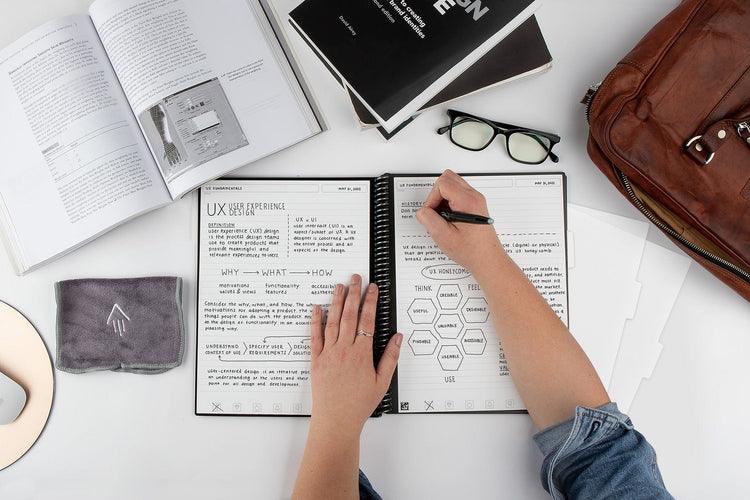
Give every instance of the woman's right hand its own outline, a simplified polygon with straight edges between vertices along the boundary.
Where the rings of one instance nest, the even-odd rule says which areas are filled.
[[[492,225],[484,225],[465,223],[453,223],[447,221],[436,212],[440,209],[489,216],[484,196],[473,188],[462,178],[450,170],[446,170],[438,179],[423,206],[417,211],[416,216],[419,221],[426,229],[440,249],[451,259],[464,267],[477,278],[482,275],[482,270],[492,267],[491,263],[507,256]]]

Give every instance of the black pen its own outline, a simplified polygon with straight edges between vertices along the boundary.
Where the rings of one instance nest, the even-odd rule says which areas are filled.
[[[475,224],[481,224],[490,225],[494,223],[493,219],[489,217],[478,215],[458,212],[442,211],[436,212],[447,221],[450,222],[457,222]]]

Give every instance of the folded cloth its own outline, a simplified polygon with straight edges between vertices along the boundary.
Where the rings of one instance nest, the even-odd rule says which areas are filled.
[[[57,369],[73,373],[80,373],[96,370],[109,370],[151,374],[161,373],[179,365],[182,361],[184,345],[184,329],[181,300],[182,280],[178,277],[145,277],[129,279],[81,279],[61,281],[55,284],[57,304]]]

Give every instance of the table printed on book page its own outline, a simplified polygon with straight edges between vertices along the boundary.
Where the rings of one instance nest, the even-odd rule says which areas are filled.
[[[352,273],[360,273],[364,284],[369,282],[370,242],[370,183],[366,180],[349,181],[333,180],[219,180],[208,184],[201,191],[197,358],[196,377],[196,414],[309,414],[311,410],[309,370],[310,350],[310,314],[314,304],[329,306],[336,283],[348,283]]]
[[[405,336],[398,367],[398,412],[460,412],[521,410],[524,405],[513,383],[491,318],[487,302],[479,286],[466,270],[447,258],[436,246],[414,215],[426,198],[436,178],[396,177],[393,193],[397,287],[396,292],[397,327]],[[561,319],[568,324],[564,178],[562,174],[530,175],[466,176],[468,182],[485,195],[494,226],[505,249],[535,285]]]

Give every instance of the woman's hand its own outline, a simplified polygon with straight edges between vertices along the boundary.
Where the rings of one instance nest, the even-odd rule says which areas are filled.
[[[417,211],[416,216],[419,221],[426,229],[440,249],[451,259],[466,268],[475,278],[480,279],[487,268],[487,264],[507,256],[492,225],[484,225],[448,222],[436,212],[440,209],[489,216],[484,196],[473,188],[462,178],[448,169],[437,180],[424,205]]]
[[[377,407],[388,388],[398,360],[402,334],[396,334],[388,344],[376,370],[373,363],[373,337],[378,290],[376,284],[369,284],[360,313],[361,277],[355,274],[351,279],[348,292],[342,283],[336,285],[327,320],[323,326],[322,310],[318,305],[313,309],[311,325],[311,368],[313,403],[312,417],[315,425],[331,426],[339,432],[358,437],[367,419]],[[369,335],[363,335],[356,332],[363,332]]]

